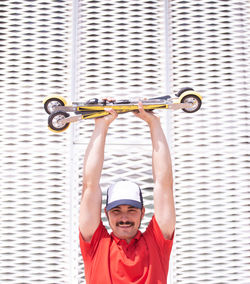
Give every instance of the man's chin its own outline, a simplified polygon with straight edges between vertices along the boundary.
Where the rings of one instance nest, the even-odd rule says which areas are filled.
[[[137,234],[134,232],[134,228],[131,226],[132,227],[123,228],[125,227],[121,228],[122,227],[117,228],[116,232],[113,233],[119,238],[122,239],[132,238]]]

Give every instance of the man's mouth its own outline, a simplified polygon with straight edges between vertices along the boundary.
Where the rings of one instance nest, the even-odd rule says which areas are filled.
[[[128,222],[130,221],[125,222],[121,221],[119,222],[118,223],[117,221],[116,226],[123,228],[128,228],[134,226],[134,222]]]

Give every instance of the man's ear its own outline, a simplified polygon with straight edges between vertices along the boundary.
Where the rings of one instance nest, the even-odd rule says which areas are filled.
[[[141,219],[144,217],[145,213],[145,207],[143,206],[141,211],[142,211]]]
[[[108,214],[105,206],[104,211],[105,213],[107,218],[108,218]]]

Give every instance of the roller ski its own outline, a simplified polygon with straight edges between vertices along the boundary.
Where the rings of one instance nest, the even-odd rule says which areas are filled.
[[[110,101],[105,99],[103,100],[99,100],[95,98],[89,100],[84,103],[78,102],[73,102],[72,105],[68,105],[65,99],[60,96],[51,96],[44,99],[44,109],[49,115],[48,122],[48,126],[51,131],[57,132],[61,132],[67,129],[71,123],[86,119],[102,117],[110,113],[104,109],[109,108],[113,109],[119,114],[138,110],[138,100],[131,100],[123,99]],[[191,88],[183,88],[172,98],[169,96],[158,97],[145,100],[141,100],[143,104],[144,109],[150,111],[157,109],[165,109],[174,110],[181,109],[185,112],[190,113],[196,112],[200,109],[202,102],[202,98],[200,94],[196,92]],[[76,114],[71,117],[70,113]]]

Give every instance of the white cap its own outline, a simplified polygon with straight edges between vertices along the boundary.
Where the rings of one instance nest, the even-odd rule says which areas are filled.
[[[143,202],[141,190],[139,186],[136,183],[124,180],[122,180],[110,185],[107,192],[106,209],[108,211],[111,209],[120,205],[130,205],[141,209],[143,206]]]

